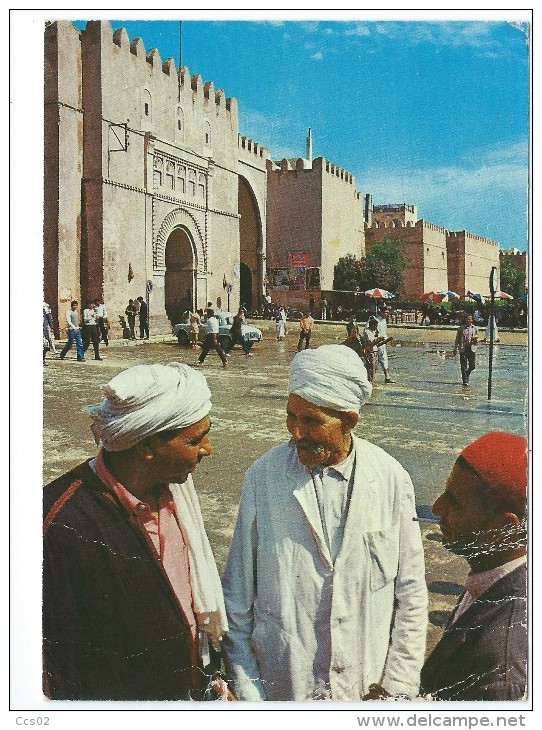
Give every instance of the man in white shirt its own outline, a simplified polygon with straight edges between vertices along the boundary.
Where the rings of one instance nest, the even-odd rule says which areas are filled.
[[[60,354],[60,359],[63,360],[74,343],[76,344],[77,356],[77,361],[81,362],[85,360],[84,355],[84,351],[79,322],[78,301],[74,300],[70,303],[70,307],[66,312],[66,317],[68,340]]]
[[[503,432],[490,432],[477,439],[462,451],[451,472],[444,492],[433,505],[433,512],[439,516],[444,546],[452,552],[465,558],[471,567],[463,592],[440,641],[422,669],[421,680],[422,693],[440,700],[520,700],[525,698],[527,665],[526,558],[527,441],[520,436]]]
[[[107,313],[104,302],[97,298],[94,301],[94,306],[96,314],[96,320],[99,333],[105,345],[108,346],[109,342],[108,337],[108,330]]]
[[[100,361],[102,360],[99,351],[99,338],[97,322],[97,315],[94,303],[93,301],[89,300],[86,309],[84,309],[83,316],[84,325],[83,330],[83,346],[85,353],[92,341],[94,353],[94,359]]]
[[[382,304],[379,308],[379,314],[376,318],[378,327],[377,328],[377,333],[379,337],[388,338],[387,325],[389,314],[389,310],[385,304]],[[378,364],[382,367],[385,377],[385,383],[388,384],[395,382],[389,377],[389,362],[386,344],[383,344],[378,347]]]
[[[222,646],[234,693],[241,700],[348,700],[375,699],[371,684],[381,685],[392,694],[416,695],[425,649],[427,606],[423,551],[419,527],[415,519],[414,490],[407,471],[385,451],[352,434],[361,408],[371,395],[371,386],[355,352],[341,345],[326,345],[298,353],[291,364],[286,424],[292,438],[261,456],[246,473],[237,522],[223,581],[229,628]]]
[[[203,343],[201,352],[199,357],[195,364],[198,366],[202,365],[208,353],[213,349],[216,351],[222,362],[223,367],[227,367],[227,362],[226,355],[223,350],[218,339],[219,331],[219,320],[215,317],[213,309],[207,309],[206,332],[205,339]]]

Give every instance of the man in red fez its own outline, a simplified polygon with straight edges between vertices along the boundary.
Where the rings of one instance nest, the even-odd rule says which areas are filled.
[[[453,553],[465,557],[470,566],[464,592],[452,614],[441,640],[425,663],[421,675],[421,692],[438,700],[520,700],[526,697],[527,632],[526,605],[526,523],[527,471],[527,442],[523,437],[503,432],[490,432],[474,441],[461,452],[447,481],[446,489],[433,505],[433,512],[439,516],[444,546]]]

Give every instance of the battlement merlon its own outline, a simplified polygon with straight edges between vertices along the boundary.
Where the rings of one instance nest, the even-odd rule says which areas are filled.
[[[242,150],[246,152],[254,154],[256,156],[266,160],[268,163],[269,152],[268,148],[264,147],[259,143],[245,136],[238,134],[238,147]]]
[[[470,232],[465,230],[459,231],[447,231],[448,236],[453,237],[458,237],[469,238],[472,240],[482,242],[480,243],[490,244],[499,248],[499,243],[496,241]]]
[[[227,98],[222,88],[215,91],[213,82],[208,81],[204,83],[199,73],[191,76],[186,65],[177,70],[174,59],[170,57],[162,62],[158,49],[153,48],[146,52],[142,39],[137,37],[130,42],[129,36],[124,28],[118,28],[113,32],[110,22],[106,20],[88,21],[84,30],[74,29],[79,33],[87,34],[104,47],[107,42],[136,57],[141,59],[154,70],[159,70],[183,91],[191,89],[193,98],[200,98],[203,103],[211,101],[219,108],[229,112],[237,116],[237,100],[233,98]],[[70,21],[55,21],[56,23],[63,22],[73,25]]]
[[[520,251],[519,249],[513,248],[511,249],[500,249],[500,254],[503,256],[515,257],[522,258],[527,256],[527,252],[525,251]]]
[[[268,169],[279,174],[283,172],[300,171],[305,171],[309,173],[316,170],[320,173],[326,172],[328,174],[339,178],[350,185],[355,186],[355,176],[347,171],[322,157],[317,157],[311,161],[304,158],[284,158],[279,161],[268,160]]]
[[[439,232],[445,235],[448,235],[449,231],[445,228],[432,223],[422,218],[417,221],[415,225],[416,227],[420,227]]]

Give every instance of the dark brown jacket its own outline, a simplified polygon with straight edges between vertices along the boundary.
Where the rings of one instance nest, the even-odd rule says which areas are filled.
[[[45,487],[44,492],[43,633],[44,694],[51,699],[89,700],[185,700],[197,681],[196,652],[187,621],[149,538],[137,519],[126,512],[112,493],[85,463]]]

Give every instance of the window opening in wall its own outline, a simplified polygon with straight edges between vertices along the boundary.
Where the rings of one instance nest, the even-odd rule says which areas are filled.
[[[186,190],[186,186],[185,182],[186,176],[186,168],[183,166],[179,166],[177,172],[177,188],[180,193],[184,194]]]
[[[211,144],[211,129],[209,121],[205,122],[204,133],[204,138],[206,146]]]
[[[154,159],[153,180],[153,184],[155,188],[161,187],[162,183],[163,160],[159,157],[155,157]]]
[[[171,189],[175,189],[175,164],[168,161],[166,171],[166,179],[167,187]]]
[[[142,118],[142,122],[145,126],[146,129],[149,129],[149,124],[152,123],[152,98],[150,93],[147,89],[143,89],[142,94],[142,109],[143,113]]]

